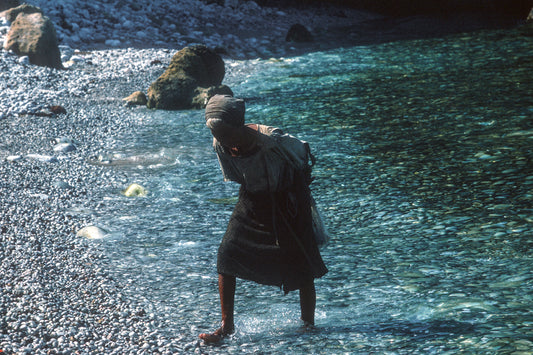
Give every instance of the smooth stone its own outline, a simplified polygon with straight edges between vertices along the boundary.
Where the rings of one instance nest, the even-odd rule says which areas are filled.
[[[136,91],[127,97],[123,99],[126,105],[131,106],[139,105],[143,105],[143,106],[147,104],[147,98],[145,94],[144,93],[140,91]]]
[[[51,185],[57,188],[64,189],[72,187],[66,182],[64,181],[54,181]]]
[[[85,62],[85,58],[81,56],[77,55],[73,55],[69,60],[74,62],[76,63],[80,63]]]
[[[128,188],[122,191],[122,194],[127,197],[143,197],[147,195],[147,192],[145,188],[140,185],[136,183],[132,183],[132,184],[128,186]]]
[[[37,154],[27,154],[26,157],[33,160],[37,160],[42,162],[53,163],[58,162],[58,159],[54,156],[45,155]]]
[[[74,67],[76,64],[76,62],[69,60],[63,63],[64,68],[68,69]]]
[[[22,156],[20,155],[11,155],[6,158],[7,161],[14,162],[22,160]]]
[[[25,65],[29,65],[30,63],[29,57],[27,56],[21,56],[18,60],[19,63]]]
[[[76,150],[76,146],[74,144],[70,143],[59,143],[53,147],[53,150],[57,152],[62,152],[64,153],[74,151]]]
[[[69,143],[73,143],[73,140],[67,137],[58,137],[51,140],[52,144]]]
[[[78,231],[76,235],[80,237],[84,237],[90,239],[103,239],[107,233],[103,230],[100,228],[96,226],[86,226]]]

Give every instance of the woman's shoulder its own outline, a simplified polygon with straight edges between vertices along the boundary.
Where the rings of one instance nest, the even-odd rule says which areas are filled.
[[[254,124],[254,126],[258,128],[257,129],[258,132],[267,136],[282,136],[284,133],[280,128],[276,127],[258,124]]]

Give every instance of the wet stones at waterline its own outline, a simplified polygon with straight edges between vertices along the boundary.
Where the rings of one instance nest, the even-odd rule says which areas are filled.
[[[55,29],[53,24],[48,17],[37,11],[29,14],[24,12],[18,13],[11,26],[6,38],[4,46],[5,50],[11,50],[19,56],[28,56],[30,63],[41,66],[45,66],[59,69],[63,68]],[[8,11],[16,10],[17,8]]]
[[[156,81],[152,83],[148,90],[148,101],[147,105],[149,108],[168,109],[186,109],[193,108],[193,101],[198,102],[198,99],[194,100],[195,96],[198,95],[200,88],[214,88],[209,92],[213,95],[220,92],[227,93],[229,88],[221,86],[225,73],[225,69],[223,60],[217,53],[203,45],[197,45],[184,48],[176,53],[173,57],[170,64],[166,70]]]

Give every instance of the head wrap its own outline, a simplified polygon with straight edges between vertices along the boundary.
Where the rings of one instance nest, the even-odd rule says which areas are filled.
[[[210,122],[214,123],[217,121],[221,121],[226,124],[235,127],[239,127],[244,125],[245,105],[244,100],[233,97],[229,95],[214,95],[209,101],[206,106],[205,113],[206,124],[210,127]]]

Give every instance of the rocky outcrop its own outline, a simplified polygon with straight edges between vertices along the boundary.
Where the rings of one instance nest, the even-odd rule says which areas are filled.
[[[4,47],[7,50],[11,50],[19,56],[28,56],[30,63],[41,66],[45,66],[60,69],[62,66],[59,48],[55,29],[53,24],[48,17],[42,15],[42,13],[38,12],[28,14],[20,11],[13,22],[7,35]]]
[[[17,0],[0,0],[0,12],[4,11],[5,10],[19,6],[19,1]]]
[[[42,10],[38,7],[32,5],[24,4],[23,5],[12,7],[7,10],[2,12],[0,15],[10,22],[14,22],[17,16],[21,13],[25,14],[40,13],[42,14]]]
[[[286,37],[286,41],[289,42],[311,42],[313,41],[313,37],[306,27],[300,24],[295,24],[293,25],[292,25],[287,33]]]
[[[202,99],[194,98],[204,90],[212,88],[205,93],[215,94],[221,91],[226,91],[230,89],[221,85],[225,72],[224,62],[220,56],[212,50],[203,45],[197,45],[184,48],[176,53],[172,59],[170,65],[162,75],[154,82],[153,82],[148,90],[148,101],[147,105],[149,108],[168,109],[185,109],[197,107],[200,102],[200,108]]]

